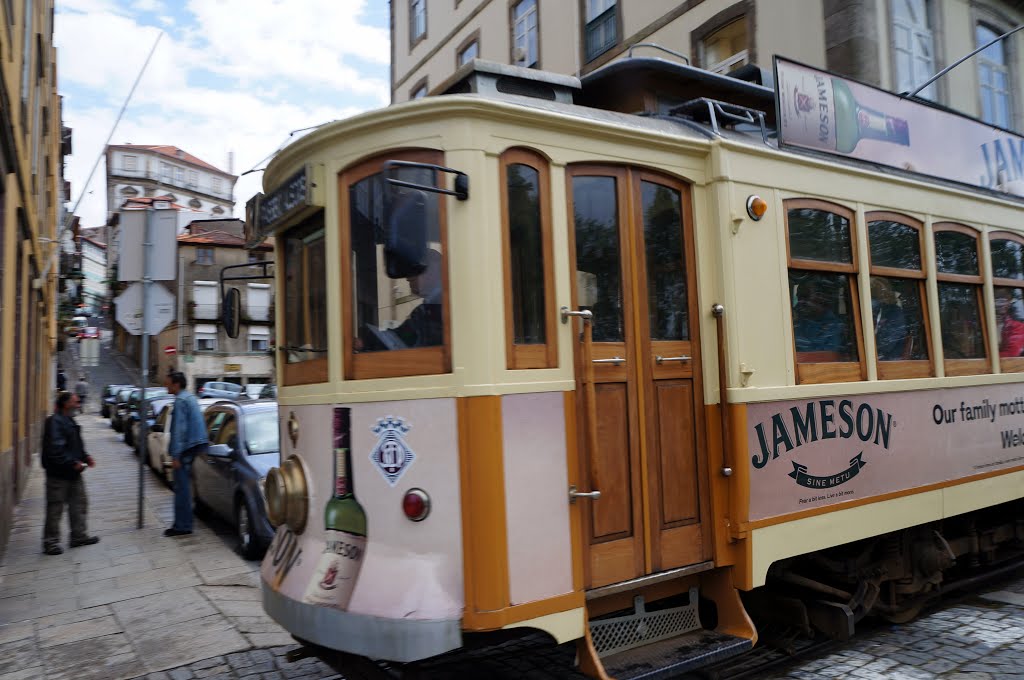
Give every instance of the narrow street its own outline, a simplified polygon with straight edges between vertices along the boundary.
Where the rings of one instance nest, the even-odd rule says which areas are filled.
[[[148,470],[144,470],[144,529],[137,529],[138,459],[99,413],[98,393],[106,383],[134,382],[122,358],[104,348],[100,366],[84,370],[92,385],[86,412],[78,418],[88,450],[98,465],[85,473],[89,500],[89,532],[102,538],[99,544],[69,549],[59,556],[47,556],[40,551],[44,511],[43,474],[36,459],[26,493],[16,511],[13,533],[0,566],[0,680],[170,678],[323,678],[340,676],[314,659],[288,663],[283,655],[294,646],[292,638],[262,613],[257,562],[244,560],[234,552],[231,527],[198,521],[194,535],[172,539],[161,536],[173,517],[173,493]],[[75,356],[66,352],[63,360],[70,379],[78,369]]]

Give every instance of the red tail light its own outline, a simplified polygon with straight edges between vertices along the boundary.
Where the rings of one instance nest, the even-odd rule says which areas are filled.
[[[430,513],[431,505],[430,499],[427,493],[421,489],[417,488],[413,488],[406,492],[403,498],[402,503],[403,512],[408,519],[412,521],[417,522],[424,520]]]

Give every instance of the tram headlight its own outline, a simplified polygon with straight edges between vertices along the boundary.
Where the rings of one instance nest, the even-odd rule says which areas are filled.
[[[285,523],[298,535],[305,529],[308,511],[308,486],[300,459],[296,455],[292,455],[278,468],[271,469],[264,483],[264,490],[268,519],[275,527]]]

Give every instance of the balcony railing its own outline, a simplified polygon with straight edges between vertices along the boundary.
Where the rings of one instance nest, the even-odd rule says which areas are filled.
[[[228,199],[232,199],[231,188],[215,188],[211,185],[202,185],[196,182],[185,180],[180,181],[157,172],[135,169],[129,169],[121,167],[113,170],[111,174],[116,176],[151,180],[156,181],[161,185],[189,190]]]

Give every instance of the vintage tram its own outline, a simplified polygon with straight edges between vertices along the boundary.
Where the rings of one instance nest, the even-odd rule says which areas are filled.
[[[265,480],[265,503],[279,530],[262,564],[264,609],[297,638],[311,645],[393,662],[414,662],[461,648],[468,633],[521,629],[545,632],[559,642],[578,641],[580,670],[595,677],[628,677],[660,667],[682,670],[752,648],[760,626],[777,623],[844,638],[868,612],[898,621],[912,617],[959,567],[1006,564],[1024,540],[1024,356],[1024,213],[1009,176],[989,188],[929,175],[904,158],[918,129],[861,101],[869,88],[778,61],[775,78],[810,85],[777,94],[756,68],[728,78],[653,57],[613,62],[582,80],[475,61],[433,96],[327,124],[276,154],[249,213],[252,240],[276,238],[276,348],[284,464]],[[778,142],[794,111],[814,117],[795,145]],[[836,129],[823,131],[825,93]],[[872,147],[898,160],[857,156]]]

